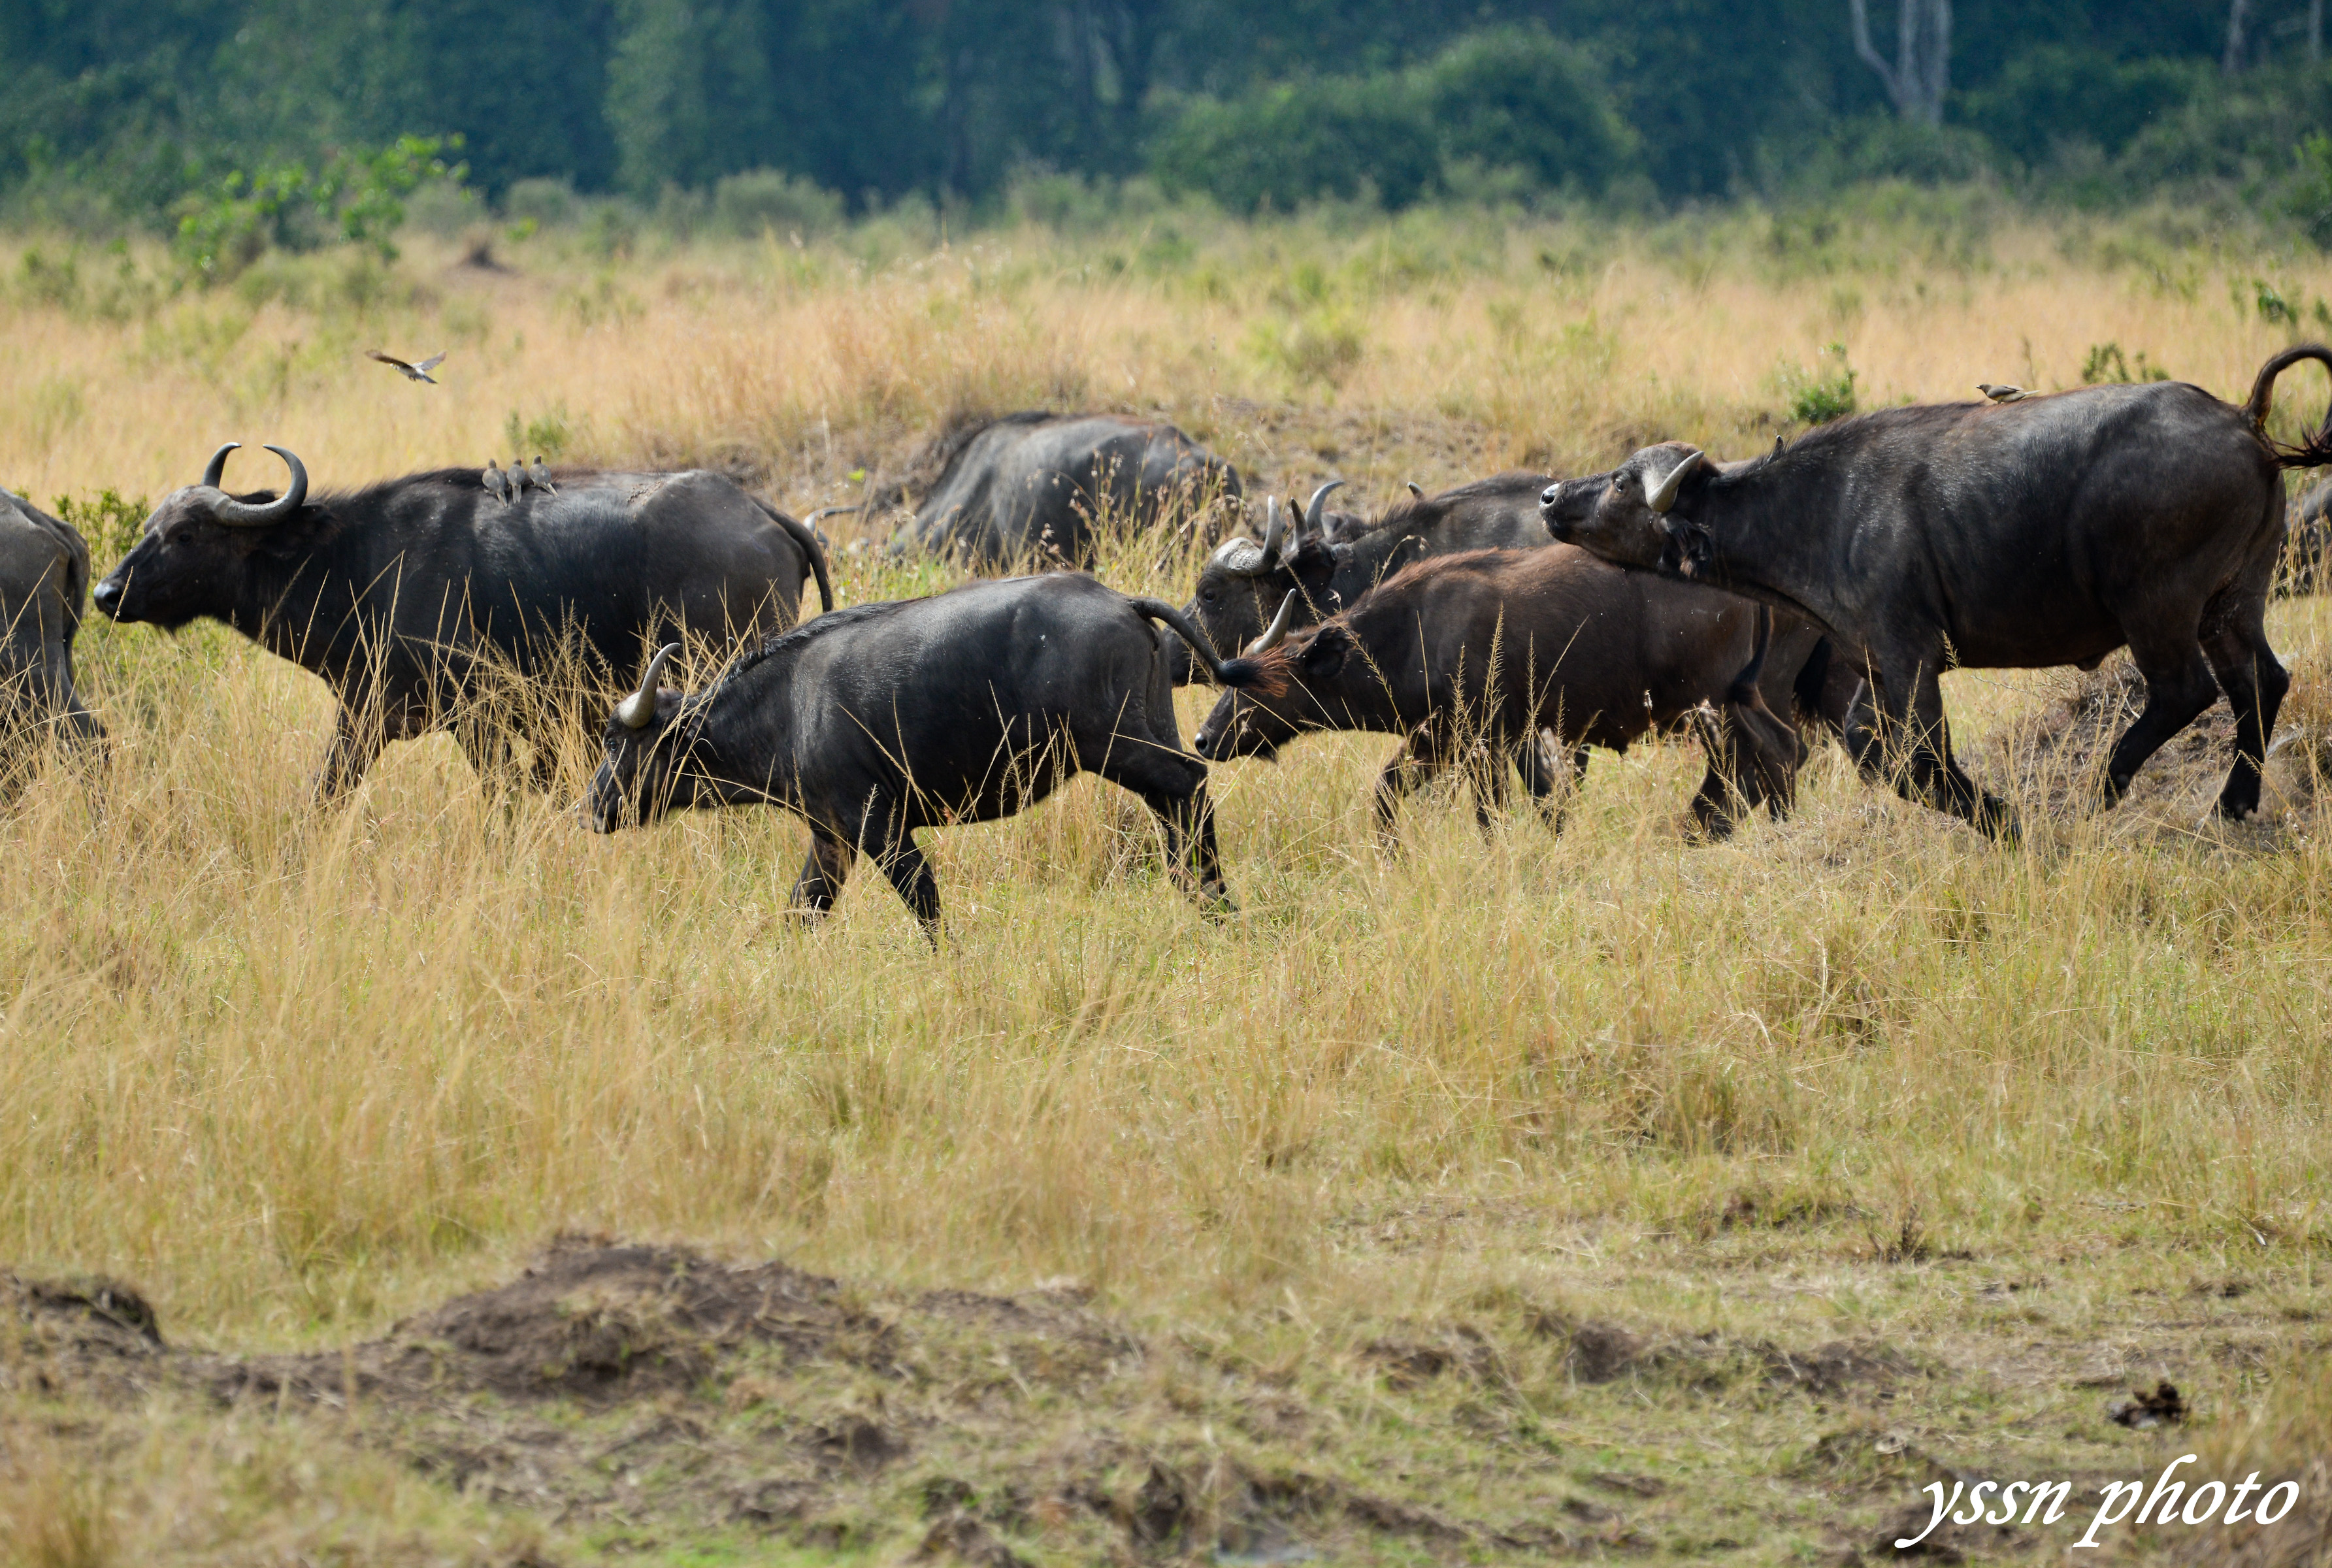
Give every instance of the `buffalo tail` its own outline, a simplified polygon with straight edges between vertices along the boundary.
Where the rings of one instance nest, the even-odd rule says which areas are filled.
[[[760,508],[797,543],[808,559],[819,591],[822,611],[831,611],[834,607],[834,598],[826,554],[815,533],[808,527],[756,496],[751,498]]]
[[[1190,647],[1193,659],[1208,670],[1219,684],[1227,688],[1245,688],[1269,685],[1273,666],[1268,658],[1237,658],[1228,661],[1219,660],[1207,638],[1179,608],[1158,599],[1134,597],[1128,601],[1134,610],[1146,618],[1164,624]]]
[[[2286,469],[2332,466],[2332,408],[2328,408],[2324,423],[2298,447],[2280,447],[2266,435],[2265,423],[2271,406],[2276,381],[2283,370],[2305,359],[2319,363],[2332,373],[2332,349],[2321,344],[2299,344],[2268,359],[2259,372],[2243,411],[2279,467]]]

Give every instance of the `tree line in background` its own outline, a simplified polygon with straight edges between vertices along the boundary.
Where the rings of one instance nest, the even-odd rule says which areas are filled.
[[[1244,213],[1334,196],[1401,205],[1441,196],[1589,197],[1639,210],[1875,178],[2002,178],[2044,199],[2105,206],[2203,186],[2291,218],[2332,243],[2332,71],[2322,62],[2323,0],[2068,0],[2044,6],[1978,0],[0,0],[0,47],[12,88],[0,105],[0,201],[22,216],[87,228],[204,225],[214,256],[290,225],[370,235],[401,191],[453,161],[490,200],[529,179],[642,198],[715,188],[743,173],[865,210],[913,194],[976,206],[1032,170],[1110,180],[1140,174]]]

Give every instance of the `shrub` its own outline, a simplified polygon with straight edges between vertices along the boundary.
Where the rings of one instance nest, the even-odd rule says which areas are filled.
[[[93,576],[101,576],[129,553],[139,541],[152,509],[145,495],[128,498],[109,487],[91,496],[78,499],[62,493],[56,496],[52,506],[56,515],[79,531],[90,549]]]
[[[233,279],[271,247],[295,252],[311,250],[337,238],[370,247],[386,261],[397,255],[389,238],[405,219],[404,199],[426,179],[458,185],[466,173],[465,166],[447,166],[438,153],[459,146],[462,139],[406,137],[382,149],[354,148],[330,156],[319,168],[289,162],[252,174],[235,168],[212,186],[181,199],[173,249],[181,264],[205,285]]]
[[[839,227],[844,220],[844,198],[818,186],[809,179],[769,167],[723,177],[714,186],[712,199],[713,225],[730,234],[749,237],[769,232],[782,235],[797,232],[807,238]]]
[[[1489,30],[1462,38],[1422,70],[1423,100],[1440,139],[1440,161],[1475,160],[1486,168],[1515,168],[1546,189],[1576,188],[1601,195],[1637,158],[1637,139],[1614,105],[1601,67],[1585,49],[1557,40],[1540,28],[1511,27]]]
[[[505,192],[502,204],[504,215],[515,224],[530,221],[540,228],[567,224],[574,218],[578,206],[572,186],[567,179],[537,177],[514,181]]]
[[[1807,425],[1822,425],[1850,415],[1858,411],[1857,374],[1848,363],[1844,344],[1833,342],[1825,352],[1824,359],[1830,362],[1827,369],[1819,364],[1811,372],[1792,366],[1783,373],[1782,381],[1789,397],[1792,418]]]
[[[1171,192],[1201,191],[1233,211],[1248,212],[1268,206],[1285,208],[1328,195],[1345,199],[1375,197],[1392,206],[1407,206],[1426,192],[1439,166],[1435,133],[1419,93],[1400,78],[1325,78],[1305,83],[1273,86],[1232,102],[1191,101],[1161,137],[1153,154],[1153,167],[1161,184]]]
[[[2017,53],[1984,89],[1959,95],[1954,119],[1982,131],[1997,146],[2029,166],[2049,161],[2060,139],[2090,141],[2109,157],[2117,155],[2148,124],[2190,100],[2208,70],[2196,62],[2163,60],[2118,61],[2100,51],[2048,44]]]

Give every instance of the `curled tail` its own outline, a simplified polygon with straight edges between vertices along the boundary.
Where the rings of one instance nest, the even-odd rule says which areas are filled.
[[[2332,408],[2328,408],[2324,423],[2298,447],[2278,445],[2266,434],[2266,420],[2270,408],[2276,382],[2283,369],[2304,360],[2317,361],[2332,373],[2332,349],[2321,344],[2299,344],[2268,359],[2259,372],[2243,412],[2280,468],[2311,468],[2332,465]]]
[[[813,529],[784,513],[759,497],[750,497],[760,508],[798,544],[807,557],[819,591],[822,609],[829,611],[834,607],[834,598],[826,553]],[[813,515],[813,519],[827,512],[855,510],[851,508],[830,508]]]
[[[1273,666],[1262,659],[1240,657],[1227,661],[1219,658],[1206,636],[1179,608],[1152,598],[1129,598],[1128,601],[1136,613],[1151,620],[1163,623],[1189,645],[1192,658],[1207,668],[1219,684],[1227,688],[1269,687]]]

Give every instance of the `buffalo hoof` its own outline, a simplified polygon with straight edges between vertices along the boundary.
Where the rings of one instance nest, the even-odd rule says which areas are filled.
[[[1222,918],[1238,913],[1240,907],[1223,882],[1217,880],[1203,884],[1199,890],[1197,899],[1203,914],[1209,918]]]

